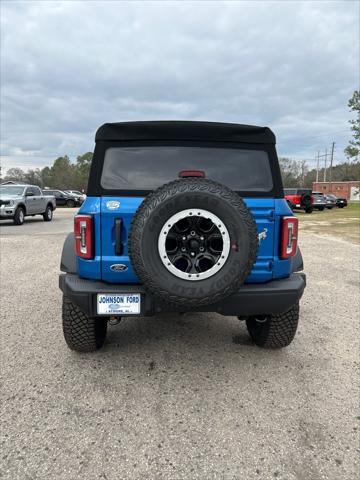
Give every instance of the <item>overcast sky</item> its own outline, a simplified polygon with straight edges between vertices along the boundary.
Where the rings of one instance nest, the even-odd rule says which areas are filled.
[[[94,132],[101,123],[129,120],[164,119],[185,119],[233,122],[270,126],[277,136],[279,154],[312,159],[318,149],[330,148],[332,141],[336,141],[336,160],[345,158],[342,151],[350,138],[348,101],[359,82],[359,3],[354,1],[327,2],[265,1],[241,2],[187,2],[45,1],[7,1],[1,0],[1,163],[4,170],[16,166],[23,168],[41,167],[51,163],[58,156],[67,154],[73,159],[79,154],[93,149]]]

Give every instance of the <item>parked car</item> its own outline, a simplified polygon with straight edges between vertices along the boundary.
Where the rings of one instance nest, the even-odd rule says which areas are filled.
[[[314,199],[313,198],[311,189],[299,188],[285,188],[284,190],[285,198],[289,205],[292,210],[303,210],[307,213],[312,213],[313,209],[313,203]]]
[[[129,122],[103,125],[97,132],[95,152],[92,163],[86,200],[75,217],[74,230],[65,240],[62,254],[59,284],[63,294],[62,316],[64,336],[69,348],[82,352],[96,350],[104,344],[109,319],[120,321],[123,316],[149,316],[164,312],[203,311],[238,317],[245,320],[250,335],[256,345],[267,348],[281,348],[290,344],[295,335],[299,318],[299,302],[306,284],[301,253],[297,247],[298,221],[285,200],[273,133],[269,128],[209,122]]]
[[[16,225],[23,225],[26,216],[42,215],[45,222],[46,221],[51,221],[53,217],[53,213],[56,208],[56,204],[54,196],[49,194],[44,194],[38,186],[30,185],[13,184],[9,185],[0,185],[0,219],[12,219]]]
[[[323,195],[325,196],[326,206],[327,209],[331,209],[335,207],[336,206],[336,202],[335,199],[331,198],[333,197],[328,195]]]
[[[335,203],[335,207],[336,206],[340,208],[343,208],[347,206],[348,204],[347,199],[345,198],[337,197],[337,196],[333,194],[329,194],[325,197],[332,199]]]
[[[61,190],[47,189],[43,191],[43,192],[47,194],[50,194],[55,196],[56,204],[58,206],[66,206],[71,208],[79,206],[83,203],[80,199],[79,197],[76,197],[72,195]]]
[[[327,205],[326,200],[326,199],[323,193],[319,192],[312,192],[313,200],[313,209],[316,209],[320,211],[323,211]]]
[[[73,190],[64,190],[64,192],[69,194],[80,199],[83,203],[84,200],[85,202],[86,196],[87,195],[79,191]]]

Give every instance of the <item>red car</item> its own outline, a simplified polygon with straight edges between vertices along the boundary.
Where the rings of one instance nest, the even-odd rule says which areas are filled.
[[[298,209],[299,210],[303,210],[307,213],[312,213],[313,209],[313,205],[314,201],[311,189],[299,188],[288,188],[284,190],[285,198],[289,205],[292,210]]]

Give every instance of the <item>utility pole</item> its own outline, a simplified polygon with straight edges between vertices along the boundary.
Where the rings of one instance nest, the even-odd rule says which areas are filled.
[[[326,178],[327,162],[327,149],[326,147],[325,154],[325,161],[324,174],[323,181],[326,182]]]
[[[332,179],[332,170],[334,154],[335,142],[332,142],[332,146],[331,155],[330,163],[329,180],[329,193],[331,193]]]
[[[319,177],[319,167],[320,157],[320,153],[318,150],[317,155],[317,161],[316,176],[316,183],[318,183]]]

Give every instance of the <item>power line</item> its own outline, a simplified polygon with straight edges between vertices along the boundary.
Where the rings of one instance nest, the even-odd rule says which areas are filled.
[[[332,137],[334,135],[341,133],[349,132],[350,133],[348,129],[344,130],[340,130],[335,132],[321,134],[313,136],[301,136],[301,140],[310,140],[328,136],[328,137]],[[291,140],[291,137],[289,140],[283,139],[281,139],[281,142],[285,144],[293,144],[293,142],[296,142],[300,140],[298,138]],[[295,146],[299,145],[303,146],[305,144],[304,143],[300,144],[295,145]],[[308,141],[307,143],[309,145],[310,145]]]

